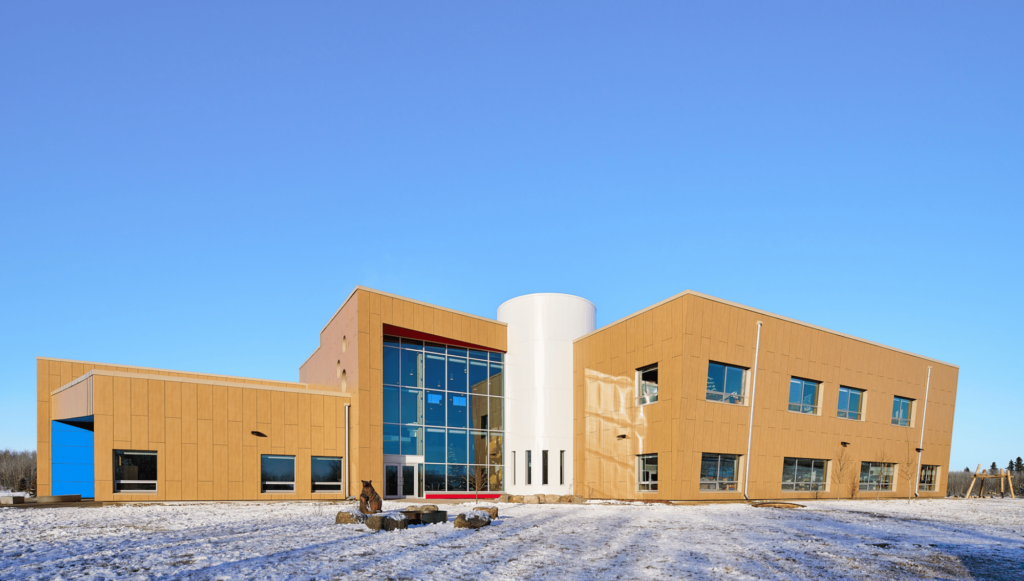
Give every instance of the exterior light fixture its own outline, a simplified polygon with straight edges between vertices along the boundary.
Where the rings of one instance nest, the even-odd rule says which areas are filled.
[[[251,431],[251,434],[257,437],[259,437],[263,438],[267,437],[264,433],[257,431]]]
[[[841,442],[841,444],[843,447],[847,447],[851,444],[848,442]]]

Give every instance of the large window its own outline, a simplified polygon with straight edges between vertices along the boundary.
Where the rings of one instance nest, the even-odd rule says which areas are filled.
[[[114,492],[155,492],[157,488],[157,476],[158,462],[157,451],[138,451],[114,450]]]
[[[638,405],[643,405],[658,402],[658,366],[655,364],[643,368],[637,369],[636,374]]]
[[[825,491],[827,482],[827,469],[828,461],[820,459],[790,458],[784,458],[782,485],[782,491]]]
[[[911,425],[912,403],[911,399],[896,396],[894,397],[892,413],[892,425],[908,427]]]
[[[265,493],[284,492],[295,492],[295,457],[288,455],[261,455],[261,491]]]
[[[889,491],[893,490],[895,464],[890,463],[870,462],[862,462],[860,476],[859,488],[863,491]]]
[[[637,455],[638,485],[638,491],[658,491],[658,461],[657,454]]]
[[[744,404],[743,394],[744,388],[745,369],[740,367],[711,362],[709,362],[707,385],[706,400],[734,404]]]
[[[808,414],[818,414],[818,393],[819,383],[814,381],[801,379],[793,377],[791,379],[789,401],[789,411]]]
[[[425,492],[504,491],[504,423],[503,354],[389,336],[385,336],[383,360],[383,431],[384,455],[422,455],[425,463],[421,471]]]
[[[846,387],[840,387],[839,393],[838,404],[837,417],[854,420],[862,420],[861,414],[864,390]]]
[[[332,492],[342,492],[342,458],[338,457],[325,457],[313,456],[311,459],[311,491],[315,493]]]
[[[937,490],[939,470],[939,466],[933,465],[922,465],[920,473],[918,489],[923,492],[930,491],[932,492]]]
[[[700,483],[699,490],[704,491],[737,491],[738,471],[738,455],[704,453],[702,456],[700,472]]]

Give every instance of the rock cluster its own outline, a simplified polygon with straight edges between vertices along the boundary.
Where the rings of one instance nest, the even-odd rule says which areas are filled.
[[[492,520],[498,518],[498,508],[489,506],[478,506],[473,509],[475,511],[487,512]]]
[[[478,529],[491,524],[491,515],[487,512],[478,510],[474,510],[468,513],[462,513],[457,516],[453,524],[454,528],[463,528]]]
[[[404,529],[408,529],[408,518],[400,512],[391,512],[371,515],[366,518],[365,524],[370,530],[377,531],[391,531]]]
[[[336,524],[364,524],[368,516],[359,511],[356,507],[351,509],[343,510],[338,512],[336,518]]]

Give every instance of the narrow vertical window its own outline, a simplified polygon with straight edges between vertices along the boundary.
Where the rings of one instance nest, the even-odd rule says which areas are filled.
[[[564,485],[565,452],[563,449],[560,453],[560,485]]]
[[[638,491],[658,491],[658,461],[657,454],[637,455],[638,485]]]
[[[636,370],[637,394],[638,405],[644,405],[658,402],[658,365],[654,364]]]
[[[513,485],[517,484],[516,483],[516,453],[514,450],[512,453],[512,461],[513,475],[512,473],[513,479]]]
[[[526,453],[526,484],[531,486],[532,482],[532,451],[528,450]]]
[[[548,451],[543,449],[542,454],[542,485],[548,485]]]

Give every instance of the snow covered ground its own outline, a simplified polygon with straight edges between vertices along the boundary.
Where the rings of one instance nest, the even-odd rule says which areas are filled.
[[[501,515],[492,526],[477,530],[455,529],[449,524],[417,526],[404,531],[372,533],[360,525],[334,525],[334,515],[341,506],[300,503],[155,505],[71,509],[0,509],[0,579],[254,579],[553,579],[557,581],[623,579],[951,579],[1024,580],[1024,500],[928,500],[915,502],[883,501],[806,502],[807,508],[790,510],[727,504],[687,506],[611,504],[564,505],[498,505]],[[385,510],[403,508],[407,503],[385,502]],[[458,506],[448,506],[450,521],[458,514]]]

